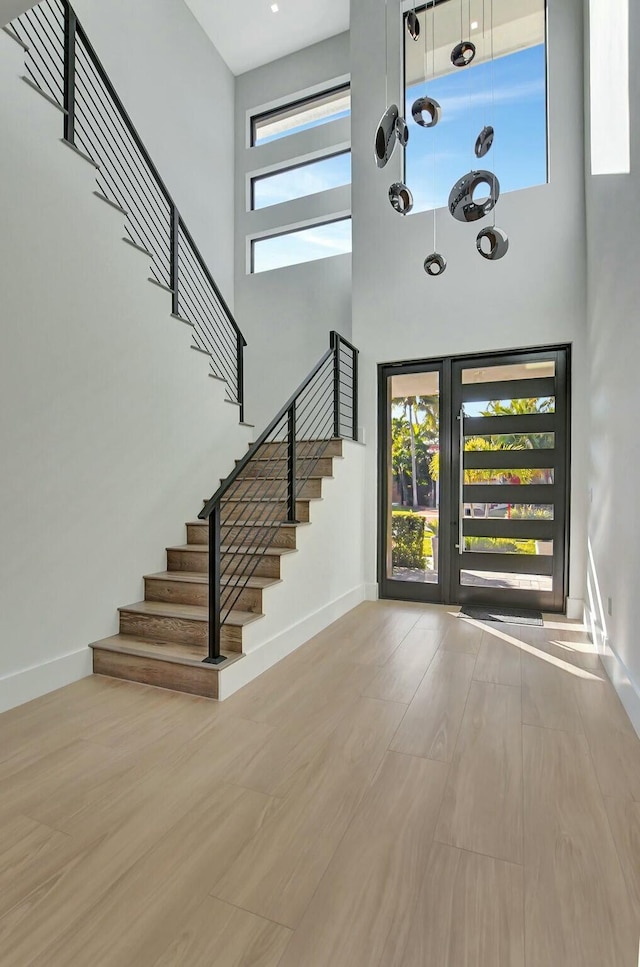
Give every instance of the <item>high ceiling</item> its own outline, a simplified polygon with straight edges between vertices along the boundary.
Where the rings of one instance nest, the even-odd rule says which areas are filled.
[[[224,0],[184,0],[187,4],[233,73],[237,75],[349,29],[349,0],[277,0],[278,13],[271,12],[272,0],[245,0],[241,3]]]

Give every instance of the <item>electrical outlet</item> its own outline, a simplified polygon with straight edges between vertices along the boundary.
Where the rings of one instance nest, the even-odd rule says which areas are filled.
[[[607,607],[608,615],[612,617],[612,597],[608,597],[607,600]]]

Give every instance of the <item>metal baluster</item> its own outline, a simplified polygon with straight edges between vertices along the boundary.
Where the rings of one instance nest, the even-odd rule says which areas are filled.
[[[180,217],[179,212],[175,204],[171,204],[170,213],[170,287],[172,290],[172,311],[174,315],[179,315],[179,249]]]
[[[240,405],[239,416],[240,423],[244,423],[244,346],[247,344],[239,330],[237,333],[237,400]]]
[[[332,331],[330,335],[330,346],[334,354],[334,372],[333,376],[334,408],[334,437],[338,439],[341,435],[340,418],[341,413],[340,400],[340,340],[339,335],[336,331]]]
[[[353,403],[352,417],[353,425],[353,440],[358,443],[358,369],[359,367],[358,350],[354,349],[353,352],[353,366],[352,381]]]
[[[75,89],[76,67],[76,40],[77,20],[76,15],[69,3],[65,1],[64,6],[64,100],[63,106],[66,112],[64,119],[64,137],[70,144],[75,144],[75,110],[76,104]]]
[[[203,663],[220,664],[226,659],[220,654],[221,634],[221,525],[220,502],[218,500],[209,518],[209,654]]]
[[[294,401],[288,411],[288,450],[287,469],[288,491],[288,514],[287,519],[289,523],[297,523],[296,508],[297,455],[296,436],[296,402]]]

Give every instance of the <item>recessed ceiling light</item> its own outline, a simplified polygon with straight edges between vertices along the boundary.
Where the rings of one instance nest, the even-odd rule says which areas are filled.
[[[471,24],[471,29],[474,30],[478,29],[479,25],[478,21],[473,21]]]
[[[274,14],[275,13],[279,12],[279,5],[276,3],[272,3],[271,6],[271,10]]]

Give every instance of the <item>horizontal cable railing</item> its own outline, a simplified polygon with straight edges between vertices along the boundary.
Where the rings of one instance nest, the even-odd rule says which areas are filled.
[[[331,454],[332,441],[345,437],[358,440],[358,350],[336,332],[332,332],[330,347],[309,375],[268,426],[199,514],[200,519],[209,520],[209,653],[206,662],[217,664],[224,660],[221,651],[222,628],[229,621],[243,594],[283,525],[298,522],[299,503],[317,472],[322,460]]]
[[[151,278],[172,292],[172,312],[193,325],[195,347],[210,355],[213,374],[227,382],[229,399],[240,405],[240,420],[244,420],[243,355],[246,342],[165,185],[71,6],[66,0],[43,0],[11,23],[8,27],[27,48],[25,67],[28,78],[64,110],[64,139],[90,157],[98,165],[97,184],[100,192],[124,211],[128,239],[149,254]]]

